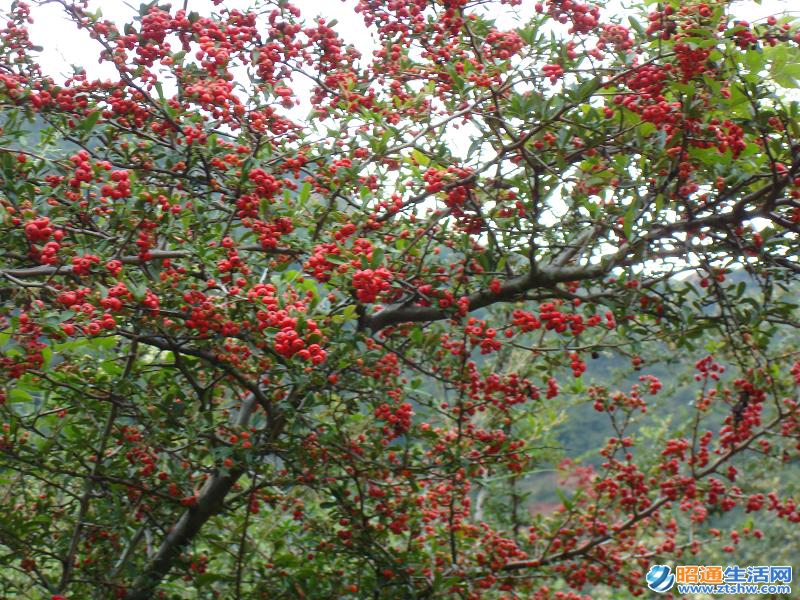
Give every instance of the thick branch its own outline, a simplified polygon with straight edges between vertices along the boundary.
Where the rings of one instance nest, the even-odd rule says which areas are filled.
[[[126,600],[145,600],[151,598],[156,588],[172,567],[175,560],[210,518],[222,510],[226,496],[244,472],[244,468],[235,468],[226,473],[218,472],[209,478],[199,494],[195,505],[188,508],[166,537],[148,566],[136,580],[126,596]],[[251,416],[258,404],[256,397],[251,393],[243,403],[236,421],[237,426],[244,427],[248,425]],[[276,420],[276,424],[268,437],[273,438],[280,432],[280,426]]]
[[[531,560],[511,561],[501,568],[505,571],[511,571],[543,566],[571,559],[579,556],[583,556],[595,547],[610,541],[618,534],[625,532],[641,521],[651,516],[662,507],[672,501],[668,496],[660,496],[646,509],[632,515],[624,522],[617,527],[613,528],[610,533],[600,536],[588,541],[579,547],[537,560]],[[779,414],[773,421],[739,445],[735,446],[702,471],[696,474],[693,481],[699,481],[717,472],[720,466],[741,452],[749,448],[757,440],[765,435],[786,418],[788,414]]]
[[[44,276],[50,276],[71,273],[74,268],[70,265],[56,266],[43,265],[34,267],[0,270],[0,275],[8,275],[12,277],[21,278]],[[132,255],[120,257],[120,261],[124,264],[133,265],[143,264],[151,260],[159,260],[177,258],[182,258],[188,256],[187,251],[175,251],[153,250],[149,252],[150,258],[146,260],[139,256]]]
[[[791,176],[800,169],[800,160],[793,164],[790,174],[779,178],[772,183],[746,195],[729,211],[697,219],[688,219],[656,227],[638,239],[621,245],[618,251],[607,256],[597,263],[580,266],[564,266],[563,256],[556,258],[551,264],[505,281],[497,292],[483,289],[468,296],[468,310],[473,311],[496,303],[516,300],[524,293],[534,289],[549,288],[559,283],[592,279],[605,275],[615,267],[623,264],[630,255],[641,249],[643,245],[667,238],[677,233],[683,233],[710,228],[717,228],[739,223],[764,215],[768,212],[764,204],[748,211],[747,206],[764,200],[768,204],[775,199],[791,181]],[[409,322],[429,322],[448,318],[452,313],[438,308],[397,303],[386,307],[373,315],[363,317],[360,328],[378,331],[389,326]],[[646,254],[639,251],[636,263],[644,262]]]
[[[12,278],[18,278],[22,279],[36,277],[47,277],[59,274],[67,274],[73,272],[73,266],[67,265],[51,266],[47,265],[0,270],[0,275],[6,275]],[[185,258],[191,256],[190,252],[181,250],[151,250],[149,259],[144,259],[140,256],[132,255],[123,256],[119,259],[123,264],[132,265],[139,265],[158,260]],[[243,251],[258,252],[269,254],[275,254],[298,255],[299,251],[289,248],[264,248],[258,245],[248,245],[239,249]]]

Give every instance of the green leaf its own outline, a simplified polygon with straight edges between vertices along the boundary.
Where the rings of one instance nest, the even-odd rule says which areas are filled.
[[[626,211],[624,217],[623,226],[623,230],[627,239],[630,240],[635,216],[637,203],[633,201]]]
[[[90,132],[94,127],[97,123],[101,115],[101,111],[96,110],[80,122],[77,127],[81,132],[86,133]]]
[[[7,400],[9,403],[30,402],[34,397],[28,392],[18,387],[15,387],[9,391]]]
[[[758,50],[748,50],[744,55],[744,61],[751,74],[758,74],[764,67],[766,63],[766,59],[762,51]]]
[[[560,488],[555,488],[556,495],[557,495],[566,509],[572,509],[573,505],[573,501],[569,498],[564,493]]]
[[[300,205],[304,205],[310,196],[312,190],[312,186],[310,182],[306,181],[303,185],[300,191],[298,199]]]
[[[598,78],[594,78],[583,82],[578,87],[573,93],[573,95],[576,101],[581,102],[587,100],[598,88]]]
[[[644,35],[645,31],[641,24],[638,20],[631,16],[628,17],[629,22],[634,30],[640,35]]]
[[[426,167],[431,164],[431,160],[426,154],[415,148],[412,151],[412,157],[421,167]]]
[[[384,258],[384,250],[377,248],[379,249],[374,249],[372,253],[372,257],[370,263],[370,267],[374,269],[379,267],[383,264]]]
[[[800,64],[784,64],[779,71],[772,70],[772,74],[773,78],[777,84],[784,88],[791,89],[795,89],[800,83]]]

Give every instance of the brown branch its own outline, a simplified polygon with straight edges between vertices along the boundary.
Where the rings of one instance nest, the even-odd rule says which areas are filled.
[[[659,509],[672,500],[668,497],[662,496],[646,509],[631,516],[611,533],[603,535],[588,541],[579,547],[552,556],[537,560],[524,560],[510,562],[503,566],[502,570],[509,571],[542,566],[559,562],[584,555],[596,546],[612,540],[617,533],[624,532],[643,520],[649,517]],[[696,475],[692,480],[699,481],[712,474],[717,472],[718,468],[736,455],[750,447],[755,441],[765,435],[789,414],[779,414],[775,419],[740,445],[732,448],[708,467]]]
[[[70,542],[68,551],[63,561],[62,575],[57,588],[59,592],[65,590],[70,580],[75,562],[75,558],[83,529],[85,519],[89,509],[90,500],[105,457],[106,449],[113,430],[113,427],[118,415],[118,406],[117,402],[112,402],[100,441],[100,445],[96,454],[96,459],[90,475],[85,482],[85,490],[79,501],[79,509],[74,530]],[[119,386],[123,382],[128,379],[135,363],[138,351],[138,344],[134,340],[131,344],[124,370],[115,387]]]
[[[4,275],[17,278],[24,278],[44,276],[46,277],[61,274],[67,274],[73,272],[73,267],[69,265],[58,266],[43,265],[34,267],[0,270],[0,275]],[[184,251],[153,250],[149,252],[150,258],[146,260],[139,256],[132,255],[120,257],[120,263],[131,265],[139,265],[144,264],[150,260],[158,260],[188,257],[189,253]]]
[[[788,174],[767,185],[744,196],[727,212],[694,219],[688,219],[656,227],[637,240],[623,243],[618,251],[605,257],[597,263],[581,266],[564,266],[559,256],[551,264],[504,281],[497,292],[483,289],[468,296],[468,310],[473,311],[497,303],[517,300],[526,292],[535,289],[550,288],[559,283],[592,279],[605,275],[615,267],[625,263],[627,258],[650,243],[667,238],[675,234],[728,226],[762,216],[768,212],[764,204],[747,211],[748,206],[764,200],[767,204],[781,193],[792,180],[793,174],[800,169],[799,157]],[[360,328],[375,331],[400,323],[437,321],[450,317],[453,313],[434,307],[409,305],[404,302],[384,307],[378,313],[362,318]],[[642,253],[635,263],[644,262],[646,256]]]
[[[153,593],[163,579],[170,571],[175,561],[183,550],[199,532],[206,522],[223,509],[225,497],[244,473],[244,468],[238,467],[225,472],[219,471],[209,478],[198,496],[196,503],[188,508],[169,532],[150,563],[135,581],[125,597],[126,600],[146,600],[153,597]],[[237,427],[247,427],[254,410],[259,404],[255,395],[250,394],[243,403],[236,421]],[[274,440],[281,433],[283,426],[283,419],[273,419],[271,427],[266,436],[268,440]]]
[[[0,275],[5,276],[19,285],[27,285],[13,280],[20,278],[45,277],[61,274],[67,274],[73,272],[73,267],[69,265],[52,266],[48,265],[41,265],[36,267],[16,268],[0,270]],[[150,257],[146,259],[136,255],[129,255],[120,257],[120,262],[129,265],[142,265],[148,262],[157,260],[186,258],[191,256],[191,252],[180,250],[150,250]],[[239,249],[243,251],[260,252],[265,254],[288,255],[299,255],[299,251],[289,248],[266,248],[256,245],[248,245]],[[40,287],[40,284],[26,284],[30,286]]]
[[[63,560],[62,574],[57,589],[58,593],[64,591],[69,582],[75,563],[75,557],[89,506],[90,500],[94,490],[94,486],[100,470],[109,438],[112,432],[113,425],[117,417],[117,403],[111,403],[110,411],[104,428],[99,449],[91,474],[85,482],[85,490],[79,501],[79,510],[67,553]]]

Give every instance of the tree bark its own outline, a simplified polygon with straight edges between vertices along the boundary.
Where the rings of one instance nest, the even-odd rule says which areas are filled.
[[[235,468],[224,474],[217,472],[209,479],[199,493],[196,504],[187,509],[170,531],[145,570],[139,575],[126,595],[126,600],[146,600],[152,597],[155,590],[172,567],[175,560],[201,529],[208,520],[221,511],[224,505],[224,499],[244,472],[242,468]],[[251,394],[245,399],[235,423],[239,427],[246,427],[258,403],[256,397]],[[276,419],[268,437],[273,440],[281,430],[282,419]]]

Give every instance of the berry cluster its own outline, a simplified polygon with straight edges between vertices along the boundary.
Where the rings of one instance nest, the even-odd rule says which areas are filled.
[[[389,441],[404,434],[410,429],[413,412],[412,405],[408,403],[403,403],[397,406],[393,407],[387,403],[383,403],[376,408],[374,412],[376,418],[388,423],[383,429],[383,433]]]
[[[542,67],[542,71],[545,77],[549,78],[551,84],[555,84],[557,80],[564,76],[564,71],[561,65],[557,64],[547,64]]]
[[[390,288],[390,282],[393,274],[385,267],[381,267],[376,269],[364,269],[355,271],[352,280],[352,284],[356,292],[356,296],[360,302],[367,303],[373,303],[382,292]]]
[[[524,45],[522,38],[515,31],[500,31],[493,29],[485,36],[484,55],[491,59],[507,60],[521,50]]]
[[[542,3],[535,4],[535,8],[536,12],[541,13],[545,12],[554,19],[563,24],[572,23],[568,33],[585,34],[592,32],[598,25],[600,12],[598,7],[575,0],[546,0],[547,9]]]

